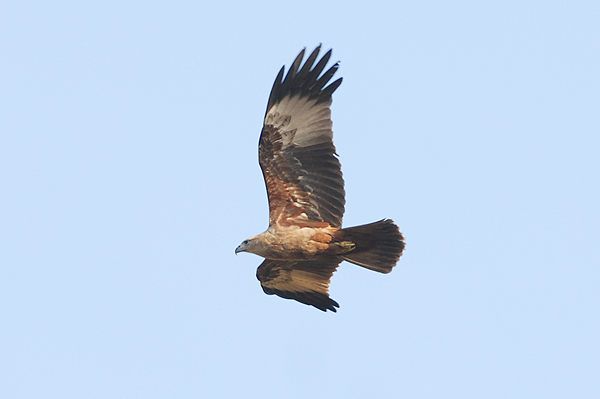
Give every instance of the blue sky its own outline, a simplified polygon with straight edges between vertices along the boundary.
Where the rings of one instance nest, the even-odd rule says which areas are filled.
[[[413,2],[224,2],[216,6],[183,1],[160,4],[109,1],[100,3],[22,2],[3,6],[0,26],[0,396],[10,398],[184,398],[329,397],[412,398],[597,398],[600,394],[600,270],[600,111],[600,5],[593,1]],[[342,64],[337,75],[345,78],[333,101],[334,136],[347,185],[345,227],[392,217],[408,240],[405,253],[391,275],[381,275],[344,263],[333,277],[330,293],[341,305],[337,315],[264,294],[254,274],[262,259],[250,254],[233,255],[241,240],[265,230],[268,223],[266,195],[257,159],[257,144],[268,95],[279,68],[290,63],[304,46],[310,51],[321,42]]]

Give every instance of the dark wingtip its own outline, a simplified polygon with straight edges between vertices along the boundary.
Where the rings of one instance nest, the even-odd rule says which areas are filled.
[[[302,65],[302,61],[306,52],[306,47],[302,49],[291,65],[284,77],[285,65],[280,71],[274,83],[270,94],[266,112],[268,112],[277,102],[281,100],[287,95],[293,92],[301,91],[304,95],[317,98],[320,103],[329,100],[334,92],[341,83],[341,79],[337,80],[328,86],[327,85],[339,67],[340,62],[338,61],[324,73],[325,66],[329,62],[332,52],[330,48],[313,67],[313,65],[317,58],[322,45],[320,43],[312,52]]]
[[[318,304],[320,305],[314,304],[308,304],[324,312],[327,312],[327,310],[331,311],[335,313],[337,312],[337,308],[339,308],[339,304],[335,301],[333,300],[329,300],[331,301],[325,304]]]
[[[325,294],[314,292],[293,292],[274,289],[261,285],[264,292],[268,295],[276,295],[282,298],[296,301],[306,305],[312,306],[324,312],[328,310],[335,313],[340,306],[337,302]]]

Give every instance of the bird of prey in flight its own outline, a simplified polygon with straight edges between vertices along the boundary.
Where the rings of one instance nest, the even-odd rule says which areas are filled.
[[[266,258],[257,270],[257,277],[265,293],[295,300],[322,310],[336,311],[339,304],[328,296],[330,279],[340,263],[344,260],[380,273],[389,273],[399,260],[405,245],[403,237],[396,225],[389,219],[350,228],[342,228],[345,199],[344,183],[339,162],[333,142],[331,113],[332,95],[342,82],[340,78],[329,84],[338,67],[338,62],[322,73],[331,56],[331,49],[317,62],[320,50],[320,45],[308,57],[302,66],[305,50],[300,52],[284,77],[285,66],[279,71],[270,94],[259,144],[259,161],[266,185],[269,205],[269,227],[265,232],[245,240],[236,248],[235,252],[250,252]]]

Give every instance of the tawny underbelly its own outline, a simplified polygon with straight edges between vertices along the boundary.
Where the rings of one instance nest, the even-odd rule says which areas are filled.
[[[307,228],[288,231],[269,233],[265,242],[267,245],[263,248],[264,253],[260,255],[268,259],[279,260],[306,260],[334,256],[347,252],[353,249],[349,243],[336,241],[333,236],[333,231],[328,231],[324,229],[316,229]]]

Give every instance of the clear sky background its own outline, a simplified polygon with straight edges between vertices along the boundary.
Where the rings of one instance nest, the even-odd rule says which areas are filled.
[[[600,394],[600,5],[599,1],[520,1],[218,2],[23,2],[4,3],[0,17],[0,398],[599,398]],[[337,75],[345,79],[333,98],[334,137],[347,184],[346,227],[392,217],[406,236],[407,249],[393,273],[384,276],[344,262],[333,278],[330,293],[341,305],[337,315],[263,293],[254,273],[262,258],[233,251],[242,240],[265,230],[268,223],[267,199],[257,159],[257,145],[269,91],[280,66],[289,65],[304,46],[310,51],[321,42],[342,63]]]

